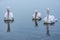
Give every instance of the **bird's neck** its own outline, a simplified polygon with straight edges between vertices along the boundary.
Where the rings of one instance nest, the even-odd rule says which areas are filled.
[[[49,16],[50,14],[49,10],[47,10],[47,20],[49,20]]]
[[[7,11],[7,15],[9,19],[10,11]]]
[[[47,20],[49,17],[49,13],[47,16]]]
[[[35,17],[36,18],[38,14],[38,12],[36,12]]]

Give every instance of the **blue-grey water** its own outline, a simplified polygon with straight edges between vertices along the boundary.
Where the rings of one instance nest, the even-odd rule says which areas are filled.
[[[0,40],[60,40],[60,0],[0,0]],[[46,7],[47,9],[49,6],[50,9],[50,13],[54,15],[58,20],[58,22],[56,22],[53,26],[49,26],[49,32],[50,36],[49,37],[46,33],[47,30],[45,25],[43,25],[44,21],[43,20],[46,15],[47,15],[46,11]],[[8,24],[4,23],[4,15],[6,11],[6,9],[9,5],[11,8],[12,13],[13,11],[14,18],[14,22],[10,24],[10,32],[7,32],[7,25]],[[39,11],[42,15],[42,20],[39,22],[38,27],[35,27],[35,25],[33,21],[32,20],[32,16],[36,9],[40,10]]]

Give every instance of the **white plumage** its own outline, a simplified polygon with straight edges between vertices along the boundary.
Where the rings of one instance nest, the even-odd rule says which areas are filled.
[[[41,17],[41,13],[39,13],[36,9],[36,11],[33,15],[33,17],[32,15],[33,19],[40,19]],[[37,11],[37,15],[36,13]]]
[[[4,16],[4,21],[14,21],[13,14],[10,9],[11,8],[7,8],[7,10]]]
[[[49,14],[49,7],[47,10],[47,14],[48,14],[44,19],[44,23],[55,23],[57,20],[54,16]]]
[[[41,15],[39,12],[36,17],[36,19],[38,19],[42,16]],[[35,12],[33,15],[33,18],[35,18]]]
[[[12,20],[13,16],[13,13],[11,12],[9,12],[9,19],[8,17],[8,13],[6,12],[4,17],[6,18],[4,19],[8,19]]]
[[[44,22],[47,23],[52,23],[57,21],[57,20],[53,15],[49,15],[49,18],[47,20],[47,16],[44,18]]]

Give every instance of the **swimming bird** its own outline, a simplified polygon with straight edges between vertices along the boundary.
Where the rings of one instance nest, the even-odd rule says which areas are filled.
[[[10,9],[10,7],[8,7],[4,17],[4,21],[7,22],[8,21],[13,22],[14,21],[13,14]]]
[[[50,10],[51,9],[47,8],[47,15],[44,19],[44,20],[45,25],[46,23],[51,24],[55,23],[57,20],[57,18],[53,17],[55,16],[50,14]]]
[[[36,10],[32,17],[33,17],[33,20],[41,20],[41,13],[38,12],[38,10]]]

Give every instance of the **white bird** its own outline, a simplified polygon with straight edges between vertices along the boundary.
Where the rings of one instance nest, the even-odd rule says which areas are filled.
[[[48,24],[53,23],[54,23],[58,20],[52,15],[50,15],[49,10],[51,9],[47,8],[47,15],[44,19],[44,23],[50,23]]]
[[[4,17],[5,22],[7,20],[13,21],[14,20],[13,15],[13,14],[10,9],[9,7],[8,7]]]
[[[33,20],[41,20],[41,14],[37,11],[39,10],[36,10],[32,17],[33,17]]]

